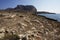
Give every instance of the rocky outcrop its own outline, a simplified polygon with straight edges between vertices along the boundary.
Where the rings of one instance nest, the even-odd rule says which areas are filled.
[[[8,12],[4,13],[6,12],[0,14],[3,16],[0,16],[0,39],[3,40],[13,40],[11,39],[15,40],[60,40],[60,22],[55,21],[47,18],[43,16],[34,15],[30,14],[21,13],[17,12],[13,12],[15,13],[11,12],[11,13]],[[14,36],[17,35],[19,36]],[[16,39],[16,38],[17,38],[18,39]]]
[[[52,19],[46,18],[45,16],[37,15],[36,14],[35,15],[36,11],[35,7],[31,6],[27,6],[19,5],[11,10],[9,8],[9,13],[8,10],[0,12],[0,40],[60,40],[60,22],[57,21]],[[33,13],[35,14],[33,16],[32,12]],[[14,12],[13,13],[13,11],[14,11]],[[24,13],[21,13],[22,12]],[[25,12],[26,12],[26,13],[25,14]]]
[[[25,13],[36,14],[37,12],[37,10],[34,6],[30,5],[25,5],[27,6],[22,5],[18,5],[14,8],[7,8],[6,11],[11,11],[18,12],[22,13],[20,12]]]

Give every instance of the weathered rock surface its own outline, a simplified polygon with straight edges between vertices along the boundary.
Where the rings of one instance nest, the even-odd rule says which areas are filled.
[[[35,15],[37,14],[23,13],[19,12],[15,12],[11,11],[13,12],[4,11],[2,12],[0,12],[0,40],[60,40],[60,22],[56,21],[52,19],[52,20],[40,15],[41,16]],[[31,7],[26,7],[28,8],[27,11],[31,10],[29,8]],[[21,7],[20,5],[19,8]],[[25,9],[20,9],[23,10]],[[18,7],[17,8],[18,10]],[[16,9],[16,8],[15,7],[15,9]],[[33,9],[34,9],[34,8],[33,7]],[[19,36],[16,36],[17,35]]]
[[[0,17],[0,38],[2,38],[7,35],[10,34],[8,35],[18,34],[18,35],[20,38],[20,40],[60,40],[60,23],[56,21],[48,19],[46,19],[46,17],[34,15],[32,14],[28,14],[15,12],[10,13],[6,12],[2,13],[0,13],[0,15],[3,15],[1,16]]]

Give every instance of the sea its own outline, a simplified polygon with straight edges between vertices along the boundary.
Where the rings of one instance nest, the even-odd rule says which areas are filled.
[[[56,21],[60,22],[60,14],[37,14],[40,15],[53,19],[58,20]]]

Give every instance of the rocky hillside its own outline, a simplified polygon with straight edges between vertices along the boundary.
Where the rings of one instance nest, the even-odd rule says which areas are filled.
[[[26,12],[26,13],[21,12],[20,11],[18,12],[18,11],[17,12],[16,11],[10,11],[9,12],[5,10],[5,11],[2,11],[0,12],[0,40],[60,40],[60,22],[57,21],[52,19],[52,20],[48,18],[46,18],[47,17],[41,16],[41,15],[39,16],[35,14],[36,12],[35,11],[33,12],[34,14],[31,13],[31,12],[28,12],[28,13]],[[16,35],[18,35],[17,37]],[[30,6],[29,7],[30,8]],[[28,8],[28,7],[27,8]],[[16,8],[15,8],[16,9]],[[33,8],[32,9],[33,9]],[[30,9],[29,9],[30,10]],[[34,12],[35,12],[35,13]]]

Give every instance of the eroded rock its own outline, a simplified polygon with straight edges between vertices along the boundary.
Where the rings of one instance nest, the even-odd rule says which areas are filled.
[[[18,10],[20,11],[18,12],[13,12],[13,11],[9,12],[7,11],[3,13],[0,13],[4,16],[0,17],[0,38],[4,38],[6,35],[6,40],[59,40],[60,36],[60,28],[59,30],[60,26],[60,22],[58,22],[53,20],[47,19],[47,18],[43,16],[33,15],[28,12],[31,11],[32,11],[36,12],[35,8],[31,6],[29,7],[30,6],[25,7],[27,6],[24,6],[21,8],[20,4],[17,8],[16,7],[14,11]],[[20,10],[24,10],[28,11],[25,15],[25,13],[21,13]],[[20,36],[16,39],[17,38],[13,36],[15,35],[16,35]],[[12,39],[10,39],[11,36]],[[26,7],[27,9],[24,8]],[[21,9],[19,9],[20,7]],[[9,34],[9,38],[8,36]],[[30,10],[30,8],[31,8],[31,9]],[[28,14],[27,15],[27,13],[28,13]]]

